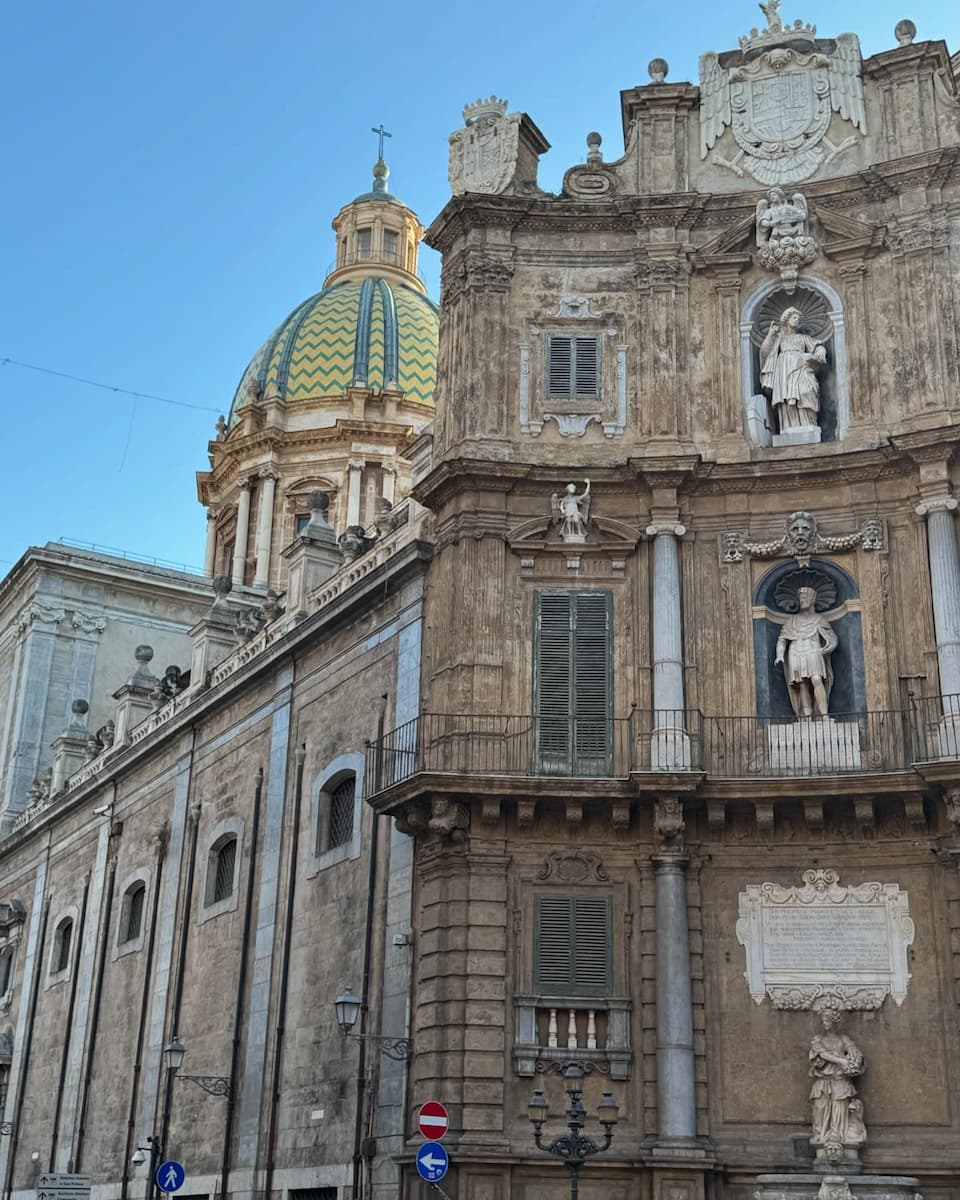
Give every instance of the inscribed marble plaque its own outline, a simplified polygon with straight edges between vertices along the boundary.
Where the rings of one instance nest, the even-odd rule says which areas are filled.
[[[807,1009],[827,1000],[845,1009],[876,1009],[890,993],[898,1006],[905,1000],[909,978],[906,953],[914,938],[914,925],[909,915],[907,895],[897,885],[874,882],[841,887],[837,871],[826,869],[804,871],[802,887],[785,887],[772,883],[750,885],[740,894],[737,939],[746,950],[746,978],[752,998],[760,1004],[767,995],[778,1008]]]

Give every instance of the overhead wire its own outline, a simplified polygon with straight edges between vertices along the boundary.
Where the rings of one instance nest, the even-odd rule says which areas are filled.
[[[5,356],[0,359],[0,367],[13,366],[53,376],[118,394],[126,395],[138,399],[153,401],[191,410],[220,414],[220,409],[204,405],[199,405],[154,394],[142,392],[75,375],[71,373],[21,361],[9,356]]]

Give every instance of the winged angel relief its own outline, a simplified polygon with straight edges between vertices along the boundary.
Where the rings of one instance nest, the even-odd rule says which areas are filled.
[[[843,33],[835,39],[816,40],[816,26],[796,24],[784,27],[777,12],[778,3],[763,5],[769,28],[740,39],[740,52],[721,55],[711,51],[700,58],[701,126],[701,158],[706,158],[729,125],[740,150],[732,160],[715,153],[711,160],[743,176],[747,173],[766,186],[802,181],[857,142],[854,134],[834,145],[826,136],[833,111],[863,133],[866,125],[861,76],[861,54],[857,36]]]

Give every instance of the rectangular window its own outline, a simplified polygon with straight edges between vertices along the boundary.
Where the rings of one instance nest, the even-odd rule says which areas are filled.
[[[549,336],[547,344],[547,390],[549,398],[560,399],[597,399],[600,395],[600,339],[596,337],[564,336]]]
[[[537,592],[535,598],[535,653],[534,676],[538,758],[540,768],[544,773],[604,776],[611,772],[612,722],[612,594],[605,591],[581,592]]]
[[[613,989],[612,954],[612,906],[610,896],[543,894],[535,898],[534,990],[542,995],[564,997],[609,995]]]
[[[371,254],[371,241],[372,233],[371,229],[357,229],[357,257],[362,260],[369,259]]]
[[[383,235],[383,253],[384,259],[390,262],[396,262],[398,258],[398,234],[394,231],[384,230]]]

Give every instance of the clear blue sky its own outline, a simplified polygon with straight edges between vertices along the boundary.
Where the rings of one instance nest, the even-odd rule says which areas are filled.
[[[648,80],[646,64],[655,55],[670,60],[670,81],[695,80],[700,52],[736,46],[737,36],[764,21],[755,4],[707,4],[693,0],[645,6],[615,0],[598,6],[529,0],[501,7],[472,2],[332,4],[325,0],[168,0],[159,6],[120,0],[44,0],[6,6],[0,32],[5,49],[2,79],[4,181],[0,203],[0,355],[196,405],[203,411],[128,398],[11,366],[0,367],[6,468],[0,477],[0,574],[30,545],[66,536],[191,564],[202,563],[205,519],[195,497],[194,471],[206,467],[205,445],[249,358],[283,316],[321,286],[333,253],[330,220],[342,204],[368,188],[377,145],[370,126],[386,123],[392,188],[428,223],[447,200],[447,136],[459,124],[463,102],[494,92],[530,114],[554,146],[541,167],[541,186],[558,189],[564,169],[584,159],[586,132],[600,130],[609,160],[621,154],[619,90]],[[944,37],[954,53],[960,46],[958,8],[935,0],[857,0],[835,5],[784,0],[783,17],[815,22],[825,37],[850,29],[860,34],[865,55],[894,46],[893,25],[907,15],[917,23],[919,39]],[[427,250],[421,263],[433,297],[438,294],[439,263]]]

